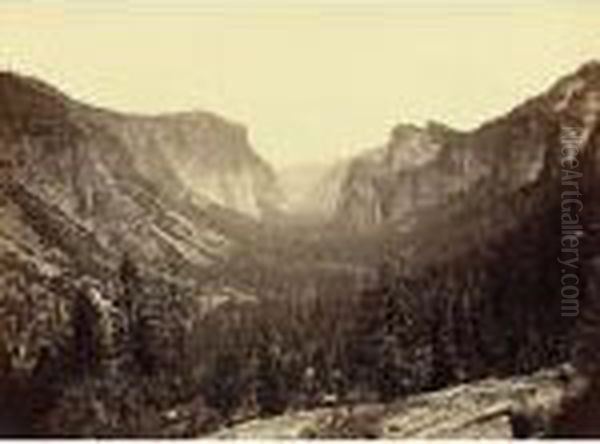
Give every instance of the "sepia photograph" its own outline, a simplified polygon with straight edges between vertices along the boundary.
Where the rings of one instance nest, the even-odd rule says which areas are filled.
[[[581,0],[245,0],[0,0],[0,439],[306,440],[495,440],[600,438],[600,3]]]

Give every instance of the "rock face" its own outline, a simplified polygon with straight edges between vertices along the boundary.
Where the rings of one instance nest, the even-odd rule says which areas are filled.
[[[349,161],[342,161],[328,165],[314,164],[289,167],[279,172],[280,181],[286,197],[286,211],[295,218],[305,217],[313,221],[322,222],[330,220],[334,214],[341,190],[348,173]]]
[[[119,114],[81,104],[42,82],[9,73],[0,73],[0,332],[0,403],[21,405],[13,409],[0,408],[0,436],[33,432],[33,425],[56,402],[62,390],[82,375],[73,358],[77,345],[74,308],[84,282],[93,282],[107,301],[117,302],[125,294],[119,279],[121,266],[127,257],[156,280],[144,285],[144,291],[156,291],[161,285],[167,289],[154,297],[169,305],[176,294],[189,290],[194,304],[205,280],[205,271],[227,259],[236,243],[223,220],[247,222],[276,210],[279,197],[272,171],[250,148],[244,128],[206,112],[152,117]],[[177,310],[159,308],[157,314],[172,314]],[[143,300],[150,300],[142,290],[134,291]],[[164,321],[173,327],[182,325],[178,321]],[[156,349],[175,350],[179,347],[165,346]],[[188,308],[190,316],[197,311]]]
[[[550,156],[557,156],[560,136],[560,127],[570,122],[579,126],[585,139],[589,138],[595,127],[597,115],[599,65],[591,62],[576,73],[560,81],[547,92],[517,107],[506,116],[487,123],[472,132],[462,133],[437,124],[430,124],[423,128],[407,125],[399,125],[393,130],[388,144],[355,159],[351,166],[337,206],[338,219],[346,222],[354,228],[361,230],[388,222],[399,224],[410,224],[426,211],[431,212],[438,211],[450,202],[455,207],[481,199],[491,200],[515,192],[541,180],[550,173]]]
[[[420,128],[413,125],[401,125],[395,127],[391,134],[389,142],[383,147],[373,149],[358,157],[348,165],[345,180],[341,185],[340,196],[336,208],[338,218],[346,220],[349,225],[357,229],[364,229],[375,226],[404,213],[415,199],[432,200],[436,184],[429,182],[430,176],[419,179],[411,173],[434,161],[439,154],[446,138],[458,137],[458,133],[453,132],[437,124],[431,124],[426,128]]]
[[[510,439],[513,435],[510,420],[512,412],[520,402],[539,403],[553,405],[564,390],[565,383],[561,381],[556,369],[539,372],[531,376],[506,379],[491,378],[470,384],[460,385],[441,391],[413,396],[388,405],[369,404],[293,412],[273,418],[255,420],[223,429],[209,436],[214,439],[305,439],[311,438],[326,439],[488,439]],[[533,434],[540,436],[545,431],[537,429]]]
[[[100,247],[114,253],[129,251],[151,262],[155,261],[167,267],[182,267],[186,264],[207,265],[227,252],[229,241],[222,231],[210,224],[208,216],[225,209],[258,219],[277,208],[279,195],[274,175],[267,164],[252,151],[244,128],[209,113],[195,113],[150,117],[119,114],[90,107],[70,99],[58,91],[36,80],[4,72],[0,77],[0,166],[2,173],[4,196],[25,216],[40,225],[43,218],[62,218],[81,233],[90,233]],[[66,236],[53,236],[56,241],[68,241]]]
[[[282,198],[277,186],[275,175],[268,164],[257,155],[249,144],[247,130],[241,125],[227,121],[211,113],[193,112],[154,117],[106,115],[96,116],[100,121],[129,146],[142,170],[160,161],[169,164],[183,184],[190,190],[208,198],[213,202],[259,219],[271,212],[277,211]]]
[[[483,264],[486,276],[482,281],[486,300],[494,300],[506,306],[498,312],[517,316],[509,323],[513,333],[524,331],[518,318],[534,328],[506,348],[514,353],[540,333],[546,337],[574,339],[563,358],[573,358],[578,371],[590,381],[586,387],[566,394],[551,433],[561,436],[597,436],[598,375],[597,348],[599,333],[598,267],[600,204],[598,188],[600,145],[600,63],[592,62],[558,81],[549,91],[522,104],[505,116],[492,121],[469,133],[459,133],[430,125],[426,128],[402,127],[394,132],[387,146],[355,160],[343,188],[337,211],[339,221],[355,231],[379,231],[391,246],[387,254],[402,258],[402,272],[416,272],[437,263],[441,269],[458,269],[462,278],[468,278],[472,270]],[[566,298],[563,277],[569,273],[578,288],[575,299]],[[520,353],[528,359],[536,355],[536,347],[527,346]],[[418,156],[397,156],[394,163],[394,151],[399,148],[410,153],[418,152]],[[497,345],[503,335],[497,329],[491,336]],[[495,315],[483,323],[486,329],[499,316]]]

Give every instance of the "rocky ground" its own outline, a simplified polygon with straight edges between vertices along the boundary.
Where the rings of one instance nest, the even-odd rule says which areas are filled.
[[[539,423],[531,422],[533,436],[542,432],[535,427],[544,428],[542,412],[550,410],[557,405],[564,388],[564,371],[555,369],[541,371],[532,375],[505,379],[490,378],[477,382],[456,386],[436,392],[417,395],[388,405],[376,404],[365,404],[291,412],[277,417],[253,420],[222,429],[209,437],[219,439],[355,438],[416,439],[443,438],[501,439],[512,437],[515,412],[526,410],[538,417]]]

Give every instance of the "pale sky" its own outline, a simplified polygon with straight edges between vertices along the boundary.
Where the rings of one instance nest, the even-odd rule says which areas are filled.
[[[267,2],[206,2],[177,0],[131,1],[1,0],[0,5],[0,66],[43,78],[78,99],[115,110],[151,113],[200,109],[211,111],[247,125],[256,151],[277,166],[328,161],[383,144],[395,123],[437,120],[462,129],[472,128],[485,120],[504,113],[523,100],[546,89],[553,81],[590,59],[600,57],[600,3],[577,1],[459,2],[447,0],[379,2],[336,1],[295,3]]]

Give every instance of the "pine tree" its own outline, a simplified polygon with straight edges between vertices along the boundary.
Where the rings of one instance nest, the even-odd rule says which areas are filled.
[[[272,415],[282,413],[285,409],[287,404],[286,375],[285,370],[282,365],[282,352],[277,345],[267,345],[260,348],[258,354],[258,365],[256,377],[256,400],[261,414]]]

